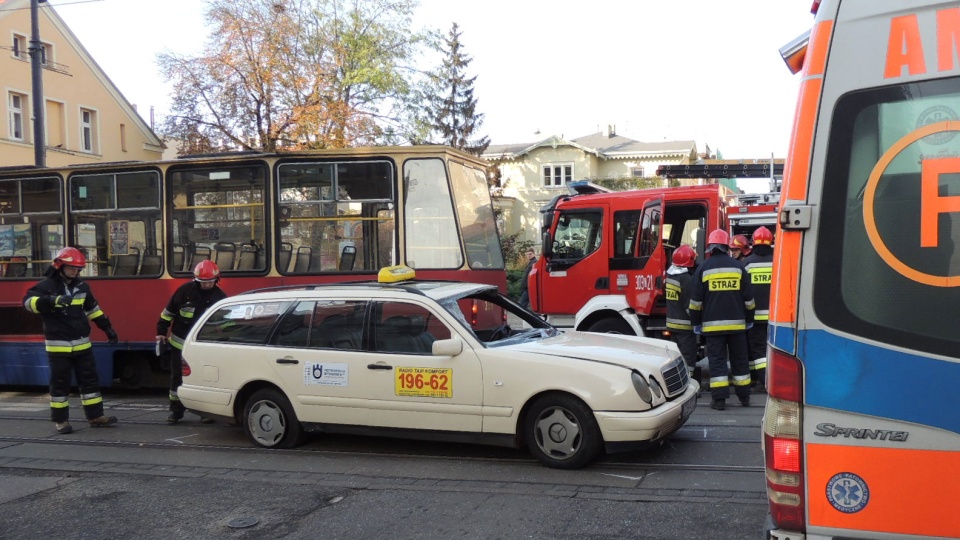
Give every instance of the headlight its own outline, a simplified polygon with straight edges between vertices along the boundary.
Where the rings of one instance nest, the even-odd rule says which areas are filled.
[[[652,393],[649,385],[643,375],[636,371],[631,371],[631,380],[636,391],[641,399],[648,404],[652,404],[653,398]]]
[[[661,387],[658,381],[651,375],[649,378],[649,385],[652,390],[654,395],[659,399],[663,396],[663,392]]]

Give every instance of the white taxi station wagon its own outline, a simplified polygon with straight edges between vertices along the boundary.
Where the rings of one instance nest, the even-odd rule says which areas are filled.
[[[258,446],[289,448],[301,443],[305,432],[378,434],[527,448],[546,466],[569,469],[585,466],[602,453],[638,449],[667,437],[685,423],[695,408],[698,385],[690,380],[677,348],[667,341],[629,336],[559,331],[488,285],[408,279],[413,271],[395,267],[381,271],[380,282],[326,284],[255,291],[223,300],[208,310],[189,335],[183,349],[183,383],[178,393],[186,408],[206,416],[217,416],[239,424]]]

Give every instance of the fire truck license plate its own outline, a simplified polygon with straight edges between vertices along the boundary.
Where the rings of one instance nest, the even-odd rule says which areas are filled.
[[[444,368],[398,367],[395,371],[395,395],[402,396],[446,398],[452,398],[452,369]]]

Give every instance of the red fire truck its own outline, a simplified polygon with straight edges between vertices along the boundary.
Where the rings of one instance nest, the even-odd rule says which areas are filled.
[[[607,192],[588,182],[570,183],[570,194],[557,197],[544,208],[542,255],[529,275],[528,284],[532,309],[557,326],[596,332],[613,332],[663,338],[666,312],[663,277],[674,249],[684,244],[694,247],[702,263],[707,234],[718,227],[746,236],[762,224],[775,231],[777,193],[744,197],[719,184],[649,189],[620,192]],[[686,174],[711,174],[707,171],[690,172]]]

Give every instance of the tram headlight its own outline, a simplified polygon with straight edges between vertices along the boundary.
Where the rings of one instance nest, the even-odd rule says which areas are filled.
[[[653,400],[652,392],[646,378],[640,373],[636,371],[631,371],[631,380],[636,391],[641,399],[648,404],[651,404]]]

